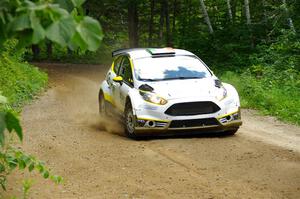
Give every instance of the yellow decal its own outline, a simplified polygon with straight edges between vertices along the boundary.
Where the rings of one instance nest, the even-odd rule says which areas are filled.
[[[237,109],[239,110],[223,115],[216,118],[219,119],[227,116],[232,115],[239,112],[241,110]]]
[[[104,93],[104,99],[109,102],[113,105],[115,104],[113,99],[112,96],[106,93]]]
[[[111,70],[114,71],[114,61],[113,61],[111,66]]]
[[[132,72],[133,74],[134,69],[133,62],[131,58],[129,56],[130,64]]]

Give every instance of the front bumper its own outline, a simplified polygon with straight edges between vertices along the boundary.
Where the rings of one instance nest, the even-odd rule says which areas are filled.
[[[134,110],[136,117],[136,133],[153,132],[160,132],[190,130],[209,132],[222,132],[226,131],[235,130],[239,128],[242,124],[241,118],[240,107],[238,97],[228,97],[221,101],[217,101],[216,99],[209,97],[201,97],[201,99],[198,97],[189,97],[191,98],[169,100],[168,104],[159,106],[151,104],[142,100],[134,106]],[[199,114],[191,115],[178,115],[166,114],[166,110],[170,107],[175,104],[181,103],[184,102],[212,102],[218,105],[220,109],[216,112]]]
[[[189,130],[200,132],[223,132],[238,129],[242,125],[240,109],[237,110],[237,111],[217,117],[202,118],[190,119],[184,119],[180,120],[176,119],[168,121],[164,120],[160,120],[143,118],[136,118],[136,133],[144,134],[145,133],[163,132],[174,131],[172,132],[181,131],[185,131]]]

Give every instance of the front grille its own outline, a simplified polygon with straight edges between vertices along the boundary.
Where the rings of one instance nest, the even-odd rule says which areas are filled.
[[[173,120],[170,125],[169,128],[179,128],[194,127],[211,126],[215,125],[219,125],[219,123],[216,118],[203,118],[205,119],[200,119],[182,120]]]
[[[181,116],[192,115],[207,114],[214,113],[220,110],[220,107],[214,103],[209,101],[206,101],[202,102],[197,102],[179,103],[175,104],[168,108],[165,112],[165,114],[173,116]]]

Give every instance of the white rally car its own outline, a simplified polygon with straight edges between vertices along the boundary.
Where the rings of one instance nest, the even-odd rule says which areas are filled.
[[[106,76],[106,79],[102,82],[99,94],[99,110],[101,115],[108,116],[114,116],[119,115],[124,123],[124,128],[127,136],[134,137],[138,135],[151,133],[159,131],[162,133],[184,133],[188,130],[192,130],[198,132],[223,132],[227,134],[234,134],[242,123],[240,112],[240,103],[238,94],[235,88],[231,85],[226,83],[222,83],[205,64],[202,60],[192,53],[185,50],[168,48],[139,48],[135,49],[123,49],[112,52],[114,60],[111,67]]]

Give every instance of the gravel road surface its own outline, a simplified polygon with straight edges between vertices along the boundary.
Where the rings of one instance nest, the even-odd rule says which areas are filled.
[[[31,104],[26,106],[22,114],[22,120],[25,130],[25,139],[22,147],[28,152],[33,154],[46,162],[53,172],[64,177],[64,184],[56,185],[50,181],[44,180],[37,174],[25,175],[35,179],[31,191],[30,198],[46,199],[69,198],[205,198],[300,198],[300,127],[277,122],[274,118],[258,115],[256,111],[248,110],[242,110],[242,117],[244,124],[235,136],[224,137],[213,135],[202,135],[198,136],[155,138],[139,141],[131,140],[123,136],[120,124],[113,119],[107,120],[100,118],[98,111],[97,97],[99,86],[108,68],[107,66],[95,65],[46,64],[39,64],[41,68],[47,70],[50,77],[50,88]],[[10,185],[20,185],[18,190],[9,186],[8,194],[19,194],[21,190],[19,179],[22,174],[18,174],[11,178]]]

